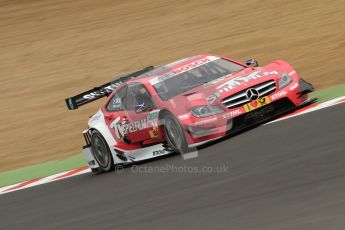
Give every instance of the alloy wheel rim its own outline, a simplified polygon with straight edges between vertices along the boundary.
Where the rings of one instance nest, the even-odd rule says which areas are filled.
[[[174,146],[175,148],[179,148],[181,146],[182,140],[180,135],[176,126],[172,120],[168,119],[166,126],[167,126],[167,132],[169,140]]]
[[[107,150],[103,140],[98,136],[96,136],[94,140],[94,154],[98,162],[102,167],[106,167],[108,165],[109,159],[109,155],[107,152]]]

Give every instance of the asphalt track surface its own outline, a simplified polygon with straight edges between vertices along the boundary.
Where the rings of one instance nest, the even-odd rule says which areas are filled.
[[[178,155],[144,163],[138,166],[111,173],[96,176],[87,174],[7,194],[0,195],[0,229],[162,229],[324,229],[345,229],[345,105],[341,104],[336,106],[257,128],[203,149],[199,151],[199,157],[185,161]],[[230,168],[222,168],[223,172],[206,173],[176,172],[185,166],[197,167],[200,171],[204,166],[218,170],[224,165]],[[146,168],[153,169],[175,167],[175,171],[163,173],[138,173]]]

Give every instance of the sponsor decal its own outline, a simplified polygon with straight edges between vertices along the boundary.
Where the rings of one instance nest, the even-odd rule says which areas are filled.
[[[158,127],[154,127],[153,129],[149,131],[149,134],[151,138],[155,138],[159,137]]]
[[[266,96],[250,102],[246,104],[243,106],[246,112],[249,112],[256,109],[268,104],[272,103],[271,102],[268,96]]]
[[[156,156],[163,155],[167,152],[163,149],[161,150],[159,150],[153,151],[153,156]]]
[[[111,93],[116,89],[122,85],[124,83],[121,81],[118,82],[113,84],[110,84],[110,85],[95,91],[85,95],[83,95],[84,100],[85,99],[93,99],[100,96],[104,96],[105,94],[109,94]]]
[[[202,65],[207,63],[211,61],[213,61],[208,57],[206,57],[188,64],[186,65],[173,70],[173,71],[175,74],[179,74],[195,68]]]
[[[225,119],[228,119],[233,118],[242,114],[241,110],[240,109],[237,109],[233,110],[223,115],[224,120]]]
[[[181,120],[185,120],[189,118],[189,115],[188,114],[185,114],[178,116],[178,119]]]
[[[148,113],[148,119],[147,117],[148,121],[153,121],[158,120],[158,115],[160,110],[155,110]]]
[[[155,78],[151,80],[150,81],[151,84],[154,85],[158,83],[166,80],[172,77],[187,71],[215,60],[219,59],[221,58],[213,56],[210,56],[200,59],[188,64],[173,70]]]
[[[272,95],[271,98],[272,100],[276,100],[282,97],[283,97],[288,93],[285,91],[282,91],[278,92]]]
[[[295,72],[297,71],[292,70],[294,71],[289,72],[288,74],[291,76],[297,73]]]
[[[112,109],[117,109],[121,108],[122,104],[122,101],[120,97],[114,97],[111,101],[111,105]]]
[[[298,83],[293,84],[290,88],[289,87],[290,91],[292,91],[298,87]]]
[[[230,90],[237,87],[254,79],[258,79],[266,76],[273,75],[278,75],[278,73],[277,71],[265,72],[260,73],[260,71],[256,71],[246,76],[239,76],[226,82],[223,84],[217,87],[217,89],[226,88]]]
[[[207,97],[208,102],[211,104],[213,104],[223,93],[228,92],[231,90],[244,84],[247,83],[252,80],[257,79],[271,75],[278,75],[278,72],[276,71],[268,71],[264,72],[256,71],[246,76],[239,76],[224,83],[216,88],[217,90],[214,94]]]
[[[217,120],[216,116],[215,118],[205,120],[199,121],[194,123],[194,125],[202,125],[212,123],[217,121]]]
[[[124,118],[120,119],[122,118],[119,116],[113,120],[111,124],[110,123],[110,128],[114,129],[114,130],[116,137],[120,139],[129,133],[133,133],[153,126],[153,130],[157,129],[157,130],[152,132],[152,137],[154,137],[158,136],[158,117],[159,110],[154,110],[156,111],[151,111],[145,119],[131,122],[129,122]],[[151,137],[151,132],[150,135]]]
[[[122,119],[122,121],[120,116],[119,116],[110,124],[110,128],[113,128],[115,132],[116,137],[120,139],[128,133],[132,133],[147,128],[147,119],[142,120],[140,121],[136,121],[128,123],[127,123],[125,119]],[[121,119],[121,123],[120,121]]]

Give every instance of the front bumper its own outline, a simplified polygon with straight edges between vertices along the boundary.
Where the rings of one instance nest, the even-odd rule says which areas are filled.
[[[189,145],[195,147],[222,137],[233,134],[237,132],[255,125],[270,121],[271,120],[294,109],[308,101],[308,94],[314,90],[313,86],[300,78],[295,80],[283,89],[278,90],[267,96],[269,99],[269,103],[249,111],[243,106],[241,106],[234,108],[228,109],[223,113],[204,118],[193,118],[190,120],[186,120],[182,121],[182,125],[184,128],[187,141]]]

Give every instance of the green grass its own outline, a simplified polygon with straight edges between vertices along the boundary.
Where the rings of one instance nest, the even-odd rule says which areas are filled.
[[[43,177],[70,170],[78,168],[86,165],[86,164],[81,153],[63,160],[57,161],[51,161],[44,163],[30,166],[12,170],[0,173],[0,187],[13,184],[32,179]],[[310,97],[317,97],[320,102],[328,100],[345,95],[345,84],[343,84],[312,93]]]
[[[63,160],[55,161],[50,161],[45,163],[33,165],[4,172],[0,172],[0,187],[17,183],[28,180],[42,177],[47,176],[66,171],[74,169],[79,168],[87,164],[83,158],[82,154],[78,154]]]
[[[320,91],[313,92],[311,95],[311,97],[318,97],[320,102],[330,100],[341,96],[345,96],[345,84],[341,84],[343,85],[334,86]]]

